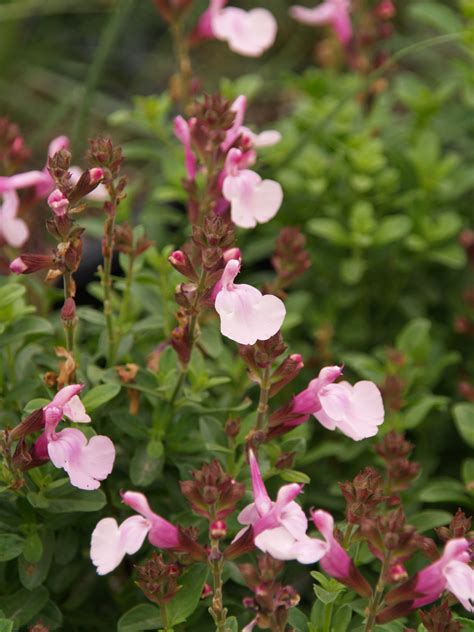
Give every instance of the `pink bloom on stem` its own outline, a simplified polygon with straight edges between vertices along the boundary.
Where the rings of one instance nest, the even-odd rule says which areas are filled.
[[[277,143],[281,140],[281,135],[278,131],[270,130],[264,131],[258,134],[255,133],[243,125],[247,104],[247,98],[243,95],[239,95],[232,104],[231,109],[235,114],[235,118],[232,127],[227,131],[225,139],[221,146],[225,152],[235,143],[239,136],[243,135],[247,141],[253,148],[266,147],[271,146]],[[255,161],[255,153],[252,149],[250,152],[246,152],[245,159],[246,166],[253,164]],[[241,158],[240,163],[243,163]]]
[[[297,5],[290,7],[290,15],[296,20],[304,24],[320,26],[319,25],[329,24],[335,32],[339,40],[344,46],[348,44],[352,36],[352,27],[349,14],[351,5],[350,0],[326,0],[312,9]]]
[[[247,284],[234,284],[234,280],[240,270],[240,261],[233,259],[226,264],[221,280],[222,286],[216,297],[215,308],[221,318],[221,333],[231,339],[241,344],[253,345],[258,340],[266,340],[277,333],[280,329],[286,313],[284,304],[278,297],[271,295],[262,295],[260,291]]]
[[[3,241],[11,246],[16,248],[21,246],[25,243],[29,236],[29,230],[26,222],[17,216],[19,205],[19,197],[14,189],[3,191],[3,203],[0,207],[0,243]]]
[[[63,217],[66,213],[69,202],[68,198],[58,189],[55,189],[49,196],[47,200],[48,205],[56,216]]]
[[[201,37],[218,39],[227,42],[232,51],[245,56],[258,57],[274,44],[277,32],[277,23],[273,15],[267,10],[263,8],[256,8],[248,11],[235,7],[225,7],[227,0],[211,0],[208,8],[199,20],[198,33]]]
[[[42,171],[36,170],[17,174],[10,176],[0,177],[0,193],[14,189],[14,190],[32,187],[35,187],[36,196],[39,198],[46,198],[53,189],[54,183],[48,171],[47,166],[48,160]],[[59,136],[50,143],[48,150],[48,159],[56,153],[62,149],[67,149],[69,146],[69,139],[65,136]]]
[[[320,510],[310,512],[312,519],[315,526],[323,536],[325,541],[326,552],[319,561],[321,568],[329,575],[339,580],[343,580],[349,576],[352,563],[351,559],[345,550],[334,537],[334,519],[327,511]],[[311,539],[316,543],[321,541]]]
[[[418,573],[414,590],[422,596],[413,601],[413,609],[420,608],[438,599],[446,589],[454,594],[467,611],[474,612],[474,570],[469,566],[470,556],[470,544],[466,538],[457,538],[447,542],[441,558]]]
[[[288,484],[280,488],[275,502],[271,500],[266,490],[256,458],[252,450],[249,450],[249,456],[254,502],[243,509],[238,516],[238,521],[244,525],[252,525],[255,545],[261,550],[268,553],[276,559],[283,560],[300,559],[302,548],[299,544],[301,540],[305,541],[310,539],[306,535],[308,524],[307,519],[302,509],[293,499],[301,492],[302,485],[296,484]],[[242,532],[236,536],[235,541],[240,537]]]
[[[40,459],[49,458],[55,467],[66,470],[72,485],[85,490],[97,489],[100,485],[100,481],[105,479],[111,473],[115,457],[115,449],[113,443],[108,437],[100,435],[94,436],[88,441],[82,432],[77,429],[68,428],[56,433],[56,427],[64,416],[77,423],[90,423],[90,418],[78,396],[84,385],[75,384],[67,386],[60,390],[49,404],[43,408],[45,428],[43,433],[37,440],[34,447],[34,455]]]
[[[384,422],[384,410],[382,398],[379,390],[373,382],[364,380],[358,382],[353,386],[347,382],[333,383],[342,373],[342,368],[337,366],[323,368],[317,378],[311,381],[306,389],[294,397],[292,405],[292,413],[303,415],[313,414],[324,427],[330,430],[337,428],[347,436],[356,441],[376,435],[378,431],[378,426]],[[307,419],[301,418],[287,424],[288,426],[301,424]]]
[[[223,197],[231,203],[231,219],[238,226],[244,228],[253,228],[259,223],[266,223],[275,216],[283,202],[283,192],[280,184],[272,180],[263,180],[256,172],[246,169],[239,169],[243,154],[239,149],[231,148],[227,156],[225,167],[225,177],[223,181]]]
[[[174,120],[174,130],[176,137],[180,140],[184,147],[185,151],[185,163],[188,180],[194,180],[196,176],[196,157],[192,151],[191,144],[191,130],[190,128],[193,123],[193,118],[188,122],[181,116],[177,116]]]
[[[92,534],[91,543],[91,558],[93,563],[97,568],[97,574],[102,575],[109,573],[119,565],[126,554],[134,554],[140,549],[147,535],[151,544],[157,547],[165,549],[180,547],[179,532],[175,526],[152,511],[145,496],[137,492],[124,492],[122,496],[122,501],[140,514],[127,519],[119,526],[114,518],[103,518],[96,526]]]

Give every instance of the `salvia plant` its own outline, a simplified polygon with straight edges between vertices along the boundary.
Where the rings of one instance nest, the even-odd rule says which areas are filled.
[[[176,71],[161,96],[140,97],[108,119],[123,147],[107,131],[91,139],[84,157],[80,138],[52,138],[43,158],[35,159],[13,117],[0,118],[0,454],[0,631],[105,630],[332,632],[455,632],[473,629],[474,577],[470,510],[474,491],[474,389],[467,349],[474,333],[472,277],[474,234],[468,225],[473,181],[464,132],[472,129],[466,114],[473,101],[468,2],[457,12],[436,2],[415,2],[409,11],[392,1],[334,0],[289,6],[289,17],[261,6],[211,0],[207,7],[191,0],[154,0],[152,16],[167,26],[173,46]],[[257,114],[264,81],[249,74],[205,91],[192,62],[206,46],[257,60],[276,43],[279,27],[309,33],[317,66],[296,75],[287,71],[271,98],[282,112]],[[418,48],[429,57],[435,47],[448,44],[458,46],[457,70],[449,87],[428,88],[401,59]],[[101,56],[131,15],[134,2],[123,0],[113,11]],[[443,32],[402,48],[404,27],[413,23]],[[455,102],[460,128],[445,118]]]

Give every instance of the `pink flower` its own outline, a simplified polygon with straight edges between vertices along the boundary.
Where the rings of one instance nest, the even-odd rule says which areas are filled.
[[[17,217],[19,205],[19,197],[14,189],[3,191],[3,203],[0,207],[0,243],[5,242],[11,246],[16,248],[21,246],[25,243],[29,236],[29,230],[27,225],[22,219]]]
[[[221,318],[221,330],[222,334],[241,344],[252,345],[258,340],[266,340],[278,332],[283,322],[286,312],[284,304],[278,297],[271,295],[262,295],[260,291],[252,286],[245,284],[234,284],[233,282],[240,270],[240,264],[238,260],[232,259],[226,265],[221,280],[222,286],[216,297],[215,308]]]
[[[413,602],[413,609],[420,608],[438,599],[446,589],[454,594],[467,611],[474,612],[474,570],[469,566],[470,556],[469,552],[470,544],[466,538],[457,538],[447,542],[441,558],[418,573],[414,590],[419,594],[423,595]]]
[[[90,423],[90,418],[78,396],[84,386],[76,384],[65,387],[59,391],[51,402],[43,408],[44,420],[44,430],[36,442],[33,449],[34,457],[40,460],[49,458],[55,467],[66,470],[72,485],[85,490],[97,489],[100,485],[100,481],[105,479],[111,473],[115,457],[115,449],[113,443],[108,437],[100,435],[94,436],[88,441],[82,432],[74,428],[68,428],[56,433],[56,427],[64,416],[77,423]]]
[[[323,368],[317,378],[311,381],[306,389],[294,397],[291,408],[292,413],[303,416],[293,422],[288,422],[287,426],[298,425],[305,421],[305,415],[313,414],[324,427],[330,430],[337,428],[346,435],[356,441],[376,435],[378,431],[378,426],[384,422],[384,410],[382,398],[379,390],[373,382],[363,380],[352,386],[347,382],[333,383],[342,373],[342,368],[335,366]]]
[[[253,228],[259,223],[266,223],[275,216],[283,202],[283,192],[280,184],[272,180],[263,180],[256,172],[246,169],[239,169],[243,155],[239,149],[233,148],[228,153],[225,166],[225,177],[223,181],[223,197],[231,203],[231,219],[238,226],[244,228]]]
[[[326,0],[312,9],[297,5],[290,8],[290,15],[296,20],[305,24],[312,25],[318,25],[329,24],[335,32],[340,42],[344,45],[348,44],[352,36],[352,27],[349,15],[350,9],[350,0]]]
[[[137,492],[124,492],[122,496],[122,501],[140,514],[126,519],[119,527],[115,519],[111,518],[101,519],[92,533],[91,544],[91,558],[93,563],[97,568],[97,574],[102,575],[109,573],[119,565],[126,554],[134,554],[140,549],[147,535],[151,544],[157,547],[165,549],[180,548],[179,531],[175,526],[152,511],[145,496]]]
[[[281,135],[278,131],[270,130],[264,131],[258,134],[254,133],[248,128],[243,125],[247,104],[247,98],[243,95],[239,95],[232,104],[231,109],[235,114],[235,118],[232,127],[227,131],[225,140],[222,144],[222,149],[227,152],[230,148],[240,136],[243,136],[249,145],[253,148],[266,147],[271,146],[277,143],[281,140]],[[245,161],[246,167],[255,163],[255,152],[251,150],[245,154]]]
[[[214,37],[219,40],[226,41],[232,51],[245,56],[258,57],[274,44],[277,32],[277,24],[273,15],[267,9],[259,8],[248,11],[235,7],[224,8],[228,0],[211,0],[208,9],[201,17],[198,26],[198,32],[201,37],[210,38]]]
[[[196,157],[192,151],[191,144],[191,127],[195,119],[191,119],[188,123],[182,116],[177,116],[174,120],[174,130],[176,137],[180,140],[184,147],[185,151],[185,162],[188,180],[193,181],[196,176]]]
[[[36,197],[41,198],[47,197],[52,190],[54,185],[53,180],[48,171],[47,166],[48,160],[42,171],[35,170],[6,177],[0,177],[0,193],[14,189],[14,190],[26,188],[35,187]],[[67,149],[69,146],[69,139],[65,136],[59,136],[50,143],[48,150],[48,159],[56,153],[62,149]]]
[[[59,189],[55,189],[48,197],[47,202],[49,206],[55,215],[59,217],[63,217],[66,213],[69,202],[67,198]]]
[[[252,525],[255,545],[261,550],[268,553],[276,559],[283,560],[300,559],[303,549],[299,544],[301,540],[305,541],[310,539],[306,535],[308,524],[307,519],[302,509],[293,499],[301,492],[302,486],[297,484],[288,484],[280,488],[275,502],[270,499],[264,484],[255,455],[250,449],[249,456],[254,502],[243,509],[238,516],[238,521],[244,525]],[[238,540],[244,529],[236,537],[234,541]]]

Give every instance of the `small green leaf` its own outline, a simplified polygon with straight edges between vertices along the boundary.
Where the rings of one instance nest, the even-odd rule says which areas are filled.
[[[118,632],[141,632],[145,630],[156,630],[162,628],[162,620],[159,608],[150,604],[141,604],[132,608],[119,619],[117,628]]]
[[[376,230],[374,237],[374,243],[377,245],[384,245],[401,239],[409,233],[412,226],[412,221],[407,215],[392,215],[381,220]]]
[[[0,347],[10,344],[19,340],[22,340],[30,336],[51,335],[54,333],[54,328],[48,320],[37,316],[28,316],[17,321],[2,334],[0,336]]]
[[[350,240],[348,231],[340,223],[335,220],[327,218],[316,218],[308,221],[307,228],[308,232],[316,236],[321,237],[326,239],[334,244],[343,246],[349,244]]]
[[[137,486],[145,487],[151,484],[160,476],[163,466],[163,458],[156,458],[148,454],[147,445],[139,445],[136,449],[131,460],[129,473],[132,483]]]
[[[427,319],[419,318],[411,321],[405,326],[397,338],[396,345],[399,350],[418,361],[424,360],[430,345],[430,337],[429,335],[431,324]]]
[[[405,409],[402,419],[403,427],[406,429],[414,428],[423,422],[432,409],[444,406],[449,402],[449,398],[441,396],[429,395],[425,395],[421,400]]]
[[[45,495],[49,503],[48,510],[52,513],[87,512],[93,512],[102,509],[106,504],[106,497],[103,491],[99,490],[88,491],[72,488],[68,483],[59,489],[49,490]]]
[[[0,618],[0,632],[12,632],[13,630],[14,621],[10,619],[8,619]]]
[[[48,601],[49,595],[48,591],[43,585],[32,591],[23,588],[11,595],[0,597],[0,607],[8,618],[15,620],[15,627],[20,627],[30,622],[33,617],[39,613]]]
[[[310,484],[311,480],[308,475],[300,471],[288,469],[284,469],[280,473],[281,478],[286,481],[292,483],[297,483]]]
[[[470,447],[474,447],[474,403],[459,403],[454,406],[453,411],[456,426],[460,435],[463,439]]]
[[[23,586],[29,590],[33,590],[42,584],[46,579],[51,564],[54,548],[54,537],[53,532],[47,530],[42,539],[42,554],[40,558],[37,562],[28,562],[24,556],[19,557],[18,562],[18,570],[20,580]]]
[[[167,606],[167,612],[170,622],[173,626],[185,621],[195,610],[200,600],[203,588],[208,576],[209,569],[207,565],[201,564],[195,564],[178,579],[178,583],[181,587],[178,593]]]
[[[342,606],[337,610],[332,619],[331,625],[331,629],[335,632],[345,632],[348,628],[352,618],[352,608],[347,604]]]
[[[452,479],[446,479],[430,483],[423,489],[421,491],[419,495],[420,500],[424,502],[445,502],[463,505],[469,503],[469,499],[465,494],[463,485],[459,481]]]
[[[27,562],[34,563],[38,562],[41,558],[43,553],[43,545],[40,537],[37,532],[34,532],[29,534],[25,541],[23,552],[23,556]]]
[[[414,515],[408,520],[409,524],[417,528],[418,531],[422,533],[437,527],[439,527],[449,523],[453,517],[451,513],[445,511],[427,510]]]
[[[13,559],[17,557],[22,553],[24,545],[24,539],[16,534],[7,534],[3,533],[5,534],[0,534],[0,562],[4,562]]]
[[[474,461],[473,457],[468,459],[464,460],[462,467],[462,476],[463,480],[466,485],[470,490],[474,489]]]
[[[121,388],[120,384],[108,383],[110,384],[105,384],[99,385],[93,388],[82,397],[82,400],[87,411],[92,412],[101,406],[110,401],[117,396]]]

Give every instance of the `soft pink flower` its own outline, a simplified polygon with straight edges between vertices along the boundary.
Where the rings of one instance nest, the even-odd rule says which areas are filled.
[[[240,168],[243,154],[239,149],[233,148],[228,153],[225,166],[225,175],[222,189],[224,198],[230,202],[231,208],[231,219],[238,226],[244,228],[253,228],[259,223],[266,223],[275,216],[283,202],[283,192],[280,184],[272,180],[264,180],[254,171]]]
[[[332,27],[341,43],[347,46],[352,36],[352,27],[350,17],[350,0],[326,0],[312,9],[297,5],[290,8],[290,15],[296,20],[305,24],[312,25],[318,25],[328,24]]]
[[[127,519],[119,526],[114,518],[101,519],[92,533],[91,544],[91,558],[93,563],[97,568],[97,574],[102,575],[109,573],[119,565],[126,554],[134,554],[140,549],[147,535],[151,544],[162,549],[176,548],[180,547],[179,532],[175,526],[152,511],[145,496],[137,492],[124,492],[122,496],[122,501],[140,514]]]
[[[44,418],[44,430],[36,442],[33,451],[35,457],[39,459],[49,458],[55,467],[64,469],[69,476],[72,485],[85,490],[97,489],[100,485],[100,481],[105,479],[111,473],[115,457],[115,449],[113,443],[108,437],[100,435],[94,436],[88,441],[82,432],[77,429],[68,428],[56,433],[56,427],[64,416],[77,423],[87,423],[91,421],[78,395],[84,386],[76,384],[67,386],[60,390],[49,404],[43,408]]]
[[[262,295],[260,291],[247,284],[234,284],[234,280],[240,270],[240,261],[233,259],[226,264],[221,281],[222,286],[216,297],[215,308],[221,318],[221,330],[222,334],[241,344],[253,345],[258,340],[266,340],[277,333],[280,329],[286,313],[284,304],[278,297],[271,295]]]
[[[10,190],[16,190],[26,188],[35,187],[36,197],[41,198],[47,197],[54,187],[54,182],[48,171],[47,167],[48,159],[62,149],[67,149],[69,146],[69,139],[65,136],[61,136],[54,139],[50,144],[48,150],[48,158],[42,171],[36,170],[17,174],[10,176],[0,177],[0,193]]]
[[[48,205],[56,216],[63,217],[66,213],[69,202],[68,198],[58,189],[54,189],[49,196],[47,200]]]
[[[356,441],[376,435],[378,431],[378,426],[384,422],[384,410],[382,398],[379,390],[373,382],[363,380],[352,386],[347,382],[333,383],[342,373],[342,368],[335,366],[323,368],[318,377],[310,382],[307,388],[296,396],[292,403],[291,412],[300,415],[308,415],[313,414],[324,427],[330,430],[337,428],[346,435]],[[306,420],[302,417],[286,425],[298,425]]]
[[[413,609],[420,608],[438,599],[446,589],[454,594],[467,611],[474,612],[474,570],[469,566],[470,556],[470,544],[466,538],[457,538],[447,542],[441,558],[418,573],[414,590],[419,594],[424,595],[414,600]]]
[[[29,230],[27,225],[22,219],[17,217],[19,205],[19,197],[14,189],[3,191],[3,203],[0,207],[0,243],[4,241],[11,246],[16,248],[21,246],[25,243],[29,236]]]
[[[245,56],[258,57],[274,44],[277,32],[277,24],[273,15],[266,9],[258,8],[248,11],[235,7],[224,7],[228,0],[211,0],[208,9],[201,17],[198,26],[198,34],[205,38],[215,38],[227,42],[232,51]]]
[[[255,455],[250,449],[249,456],[254,502],[243,509],[238,516],[238,520],[242,525],[252,525],[255,545],[261,550],[268,553],[276,559],[285,560],[300,559],[302,548],[298,543],[302,540],[309,540],[306,535],[308,524],[307,519],[302,509],[293,499],[301,492],[302,486],[297,484],[288,484],[280,488],[275,502],[270,499],[264,484]],[[234,541],[240,537],[245,528],[236,537]]]
[[[243,95],[239,95],[232,104],[231,109],[235,114],[235,118],[232,127],[226,133],[226,137],[222,145],[222,149],[227,152],[240,136],[243,136],[248,144],[253,148],[266,147],[271,146],[277,143],[281,140],[281,135],[278,131],[270,130],[264,131],[258,134],[243,125],[247,106],[247,98]],[[255,163],[255,152],[253,149],[245,153],[245,163],[247,167]]]

